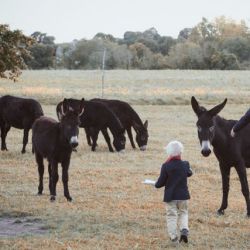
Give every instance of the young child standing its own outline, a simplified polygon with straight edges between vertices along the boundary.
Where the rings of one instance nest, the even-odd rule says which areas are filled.
[[[190,167],[189,162],[181,160],[181,154],[183,151],[183,145],[178,141],[172,141],[165,147],[168,157],[167,161],[162,165],[160,175],[155,185],[156,189],[165,186],[164,198],[164,202],[166,202],[167,218],[167,227],[168,233],[172,242],[184,241],[186,244],[188,241],[188,235],[189,231],[188,222],[188,204],[187,200],[191,198],[188,190],[187,177],[190,177],[192,175],[192,171]],[[178,238],[177,227],[177,223],[179,217],[180,233],[180,239]]]

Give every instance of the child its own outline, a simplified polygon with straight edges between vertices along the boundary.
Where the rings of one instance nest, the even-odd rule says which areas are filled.
[[[190,177],[192,175],[192,171],[187,161],[181,161],[181,154],[183,151],[183,145],[178,141],[172,141],[165,147],[168,157],[167,161],[162,165],[160,175],[155,185],[156,189],[165,186],[164,202],[166,202],[167,218],[167,227],[170,238],[172,242],[178,243],[177,224],[178,214],[179,212],[180,232],[180,241],[188,242],[188,235],[189,231],[188,224],[188,206],[187,201],[190,197],[187,184],[187,177]]]

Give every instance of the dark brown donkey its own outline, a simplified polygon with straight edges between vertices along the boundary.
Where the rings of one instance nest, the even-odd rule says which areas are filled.
[[[134,109],[126,102],[118,100],[114,100],[102,99],[94,98],[96,99],[92,99],[89,101],[100,102],[106,104],[116,115],[120,120],[123,126],[127,132],[132,148],[136,148],[135,145],[133,138],[132,131],[132,126],[135,131],[136,133],[136,141],[139,147],[142,151],[146,150],[147,146],[148,138],[148,123],[147,119],[144,124],[141,119]],[[88,135],[87,136],[88,144],[91,144],[90,139]]]
[[[68,101],[67,99],[64,99],[61,109],[62,118],[60,122],[58,122],[51,118],[46,117],[42,117],[36,120],[33,125],[32,130],[33,133],[32,138],[33,147],[38,167],[39,179],[38,194],[41,195],[43,191],[43,180],[44,168],[43,159],[47,158],[48,162],[49,180],[49,187],[51,196],[50,200],[54,201],[56,197],[56,186],[58,179],[58,163],[61,163],[62,169],[62,178],[64,189],[64,195],[70,202],[72,199],[69,193],[68,186],[68,172],[72,150],[78,146],[78,142],[79,126],[80,122],[79,117],[84,111],[83,106],[79,112],[69,110]]]
[[[32,125],[36,119],[43,115],[43,111],[40,103],[33,99],[21,98],[7,95],[0,98],[0,116],[1,138],[1,150],[7,150],[6,142],[6,138],[7,134],[11,127],[14,127],[18,129],[24,129],[23,142],[22,153],[25,153],[25,149],[28,142],[28,138],[29,130],[31,129]]]
[[[227,101],[227,99],[222,103],[209,110],[199,105],[194,96],[191,100],[192,107],[198,118],[197,125],[199,139],[201,146],[201,152],[203,156],[208,157],[211,152],[211,145],[213,146],[213,150],[219,162],[222,179],[222,184],[223,194],[221,206],[218,211],[218,214],[223,215],[228,205],[229,181],[231,167],[235,167],[240,180],[242,193],[245,198],[247,210],[247,216],[250,217],[250,205],[249,190],[247,178],[246,167],[249,168],[250,166],[250,125],[248,125],[243,129],[233,138],[230,136],[230,132],[236,121],[234,120],[226,120],[217,115],[224,107]]]

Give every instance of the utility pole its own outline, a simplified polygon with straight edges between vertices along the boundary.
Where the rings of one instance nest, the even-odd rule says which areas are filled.
[[[101,97],[103,98],[104,94],[104,83],[105,69],[105,64],[106,52],[106,48],[104,48],[102,62],[102,93]]]

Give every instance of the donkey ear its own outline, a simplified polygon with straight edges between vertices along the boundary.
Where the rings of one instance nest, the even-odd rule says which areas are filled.
[[[214,116],[218,114],[224,107],[227,101],[227,97],[222,103],[216,106],[207,112],[212,116]]]
[[[145,129],[149,128],[148,127],[148,120],[146,120],[143,125],[144,125]]]
[[[65,115],[68,111],[69,107],[68,103],[68,99],[64,98],[64,100],[62,102],[61,109],[63,117],[64,115],[65,117]]]
[[[207,110],[203,107],[201,106],[200,106],[198,102],[194,96],[192,96],[191,100],[191,104],[194,112],[195,112],[198,117]]]
[[[78,116],[80,117],[84,112],[85,103],[85,99],[83,97],[82,100],[80,102],[80,108]]]

